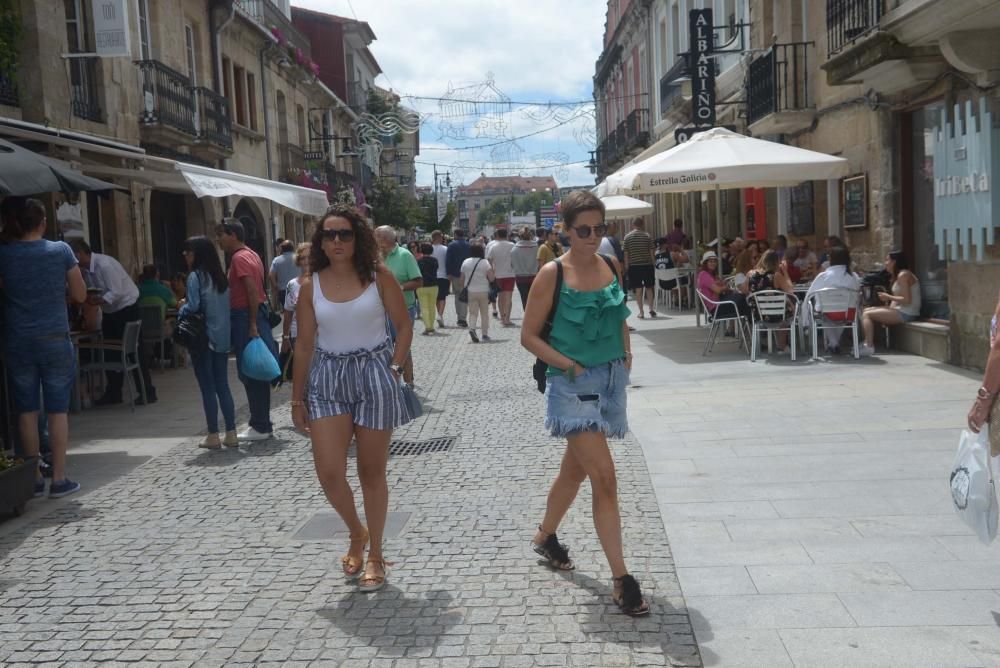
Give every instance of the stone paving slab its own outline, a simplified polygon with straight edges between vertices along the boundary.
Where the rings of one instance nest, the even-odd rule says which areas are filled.
[[[276,438],[269,442],[219,452],[199,450],[191,437],[87,495],[46,506],[43,516],[0,533],[0,665],[96,666],[130,663],[188,666],[274,665],[443,667],[702,665],[641,447],[630,437],[614,444],[628,562],[652,601],[653,614],[641,620],[621,616],[610,600],[610,574],[592,527],[589,490],[585,486],[560,532],[579,565],[574,573],[556,573],[539,564],[527,547],[563,450],[542,431],[543,405],[530,377],[531,357],[517,345],[518,330],[497,329],[497,344],[473,346],[462,331],[450,329],[435,337],[416,336],[417,383],[427,414],[398,432],[396,438],[459,437],[451,451],[393,458],[389,464],[390,510],[411,514],[401,533],[385,542],[386,557],[396,563],[384,591],[361,595],[338,574],[345,540],[299,540],[293,535],[316,513],[330,510],[315,479],[308,441],[291,429],[288,407],[275,408]],[[195,434],[201,423],[191,420],[188,433]]]

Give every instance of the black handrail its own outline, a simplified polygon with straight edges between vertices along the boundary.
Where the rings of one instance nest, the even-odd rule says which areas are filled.
[[[154,124],[158,123],[170,126],[193,136],[197,135],[197,129],[195,125],[195,110],[194,97],[189,79],[184,75],[158,61],[152,60],[136,61],[140,71],[140,79],[143,96],[142,107],[140,114],[140,124]]]
[[[832,55],[867,34],[877,29],[880,19],[886,12],[886,0],[827,0],[826,7],[828,55]]]
[[[69,59],[70,75],[70,96],[71,108],[74,116],[86,120],[102,122],[103,116],[99,100],[96,66],[98,59],[94,57],[74,57]]]
[[[232,130],[228,100],[210,89],[196,86],[193,90],[199,123],[198,132],[198,138],[225,148],[232,148]]]
[[[747,123],[752,124],[773,112],[804,109],[809,107],[808,90],[808,48],[812,43],[800,43],[776,44],[763,55],[750,63],[747,84]]]

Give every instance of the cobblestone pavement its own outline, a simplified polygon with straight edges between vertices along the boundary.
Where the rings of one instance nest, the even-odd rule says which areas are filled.
[[[610,574],[591,525],[589,489],[583,490],[560,532],[579,565],[572,574],[554,572],[539,563],[528,547],[562,450],[542,429],[543,404],[530,378],[531,358],[518,346],[519,329],[497,330],[495,344],[472,345],[462,330],[448,329],[436,337],[415,337],[418,391],[426,400],[426,415],[397,433],[396,439],[458,438],[451,451],[393,457],[389,465],[390,512],[409,515],[401,532],[386,541],[385,553],[395,563],[385,590],[369,595],[359,593],[339,575],[339,558],[347,545],[344,533],[309,541],[294,536],[313,515],[331,513],[314,476],[308,442],[291,430],[287,404],[276,409],[276,440],[235,450],[199,451],[195,437],[84,497],[59,503],[44,519],[0,537],[0,663],[81,666],[127,662],[164,665],[298,665],[424,667],[701,665],[641,448],[632,438],[615,444],[628,563],[650,597],[654,614],[638,621],[619,614],[610,599]]]

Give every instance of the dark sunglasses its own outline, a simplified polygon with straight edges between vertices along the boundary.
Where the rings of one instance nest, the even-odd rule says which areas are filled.
[[[342,229],[338,230],[332,229],[324,229],[322,232],[322,238],[329,240],[335,240],[339,237],[340,241],[345,243],[353,241],[355,236],[353,229],[347,228],[349,229]]]
[[[590,237],[592,232],[598,236],[603,236],[607,233],[608,225],[605,223],[601,223],[593,226],[578,226],[574,225],[572,228],[580,239],[585,239]]]

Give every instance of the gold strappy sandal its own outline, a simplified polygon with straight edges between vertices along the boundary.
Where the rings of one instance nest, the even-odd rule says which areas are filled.
[[[362,573],[363,567],[364,548],[369,539],[369,532],[365,529],[363,535],[356,536],[350,535],[350,546],[348,554],[341,558],[343,575],[349,580],[357,579]],[[355,556],[351,553],[359,543],[361,546],[361,552],[360,556]]]
[[[366,592],[373,592],[379,590],[386,584],[389,571],[388,566],[392,564],[383,558],[373,558],[369,557],[366,562],[365,573],[358,581],[359,591]],[[378,565],[382,570],[382,575],[369,575],[368,570],[370,565]]]

